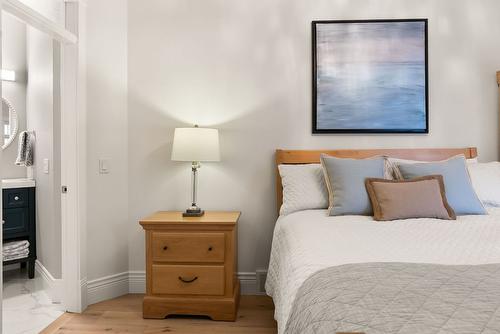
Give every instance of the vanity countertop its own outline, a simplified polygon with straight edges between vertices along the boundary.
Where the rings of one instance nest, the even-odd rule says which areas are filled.
[[[35,187],[35,181],[34,179],[22,178],[17,178],[15,179],[3,179],[2,182],[2,188],[5,189],[20,188],[24,188]]]

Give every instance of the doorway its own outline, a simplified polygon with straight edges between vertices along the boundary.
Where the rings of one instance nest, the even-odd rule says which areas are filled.
[[[2,116],[6,116],[3,126],[5,143],[12,142],[2,152],[2,179],[19,180],[2,182],[2,215],[9,220],[8,227],[14,225],[13,213],[15,208],[18,220],[30,224],[29,216],[35,215],[35,239],[24,238],[20,233],[10,241],[19,243],[9,245],[11,249],[26,247],[27,241],[29,250],[22,249],[17,256],[29,254],[25,261],[21,258],[5,257],[7,248],[2,243],[7,234],[0,237],[0,249],[4,250],[0,260],[8,259],[18,277],[7,277],[18,288],[33,295],[30,289],[34,289],[39,302],[46,295],[55,314],[62,311],[81,312],[86,306],[86,267],[81,255],[85,252],[84,230],[85,208],[85,181],[85,108],[84,45],[84,25],[85,5],[78,1],[53,1],[62,8],[64,25],[46,17],[37,5],[44,5],[36,2],[33,8],[18,0],[0,0],[2,7],[2,25],[7,31],[2,31],[3,38],[9,42],[8,30],[13,30],[18,37],[23,34],[11,27],[24,25],[26,33],[26,71],[4,68],[7,74],[14,74],[18,81],[2,82],[2,96],[11,95],[10,100],[18,98],[17,111],[13,103],[2,108]],[[13,156],[17,161],[28,145],[18,146],[19,140],[24,143],[25,137],[34,144],[34,156],[32,160],[26,159],[18,166],[26,170],[5,168],[5,162],[12,162]],[[16,198],[27,198],[22,206],[12,207],[9,201]],[[13,95],[13,87],[22,88],[25,83],[25,105],[21,94]],[[5,58],[6,50],[1,50],[6,66],[10,57]],[[35,280],[28,280],[32,274],[34,262]],[[11,288],[4,297],[9,297],[15,289]],[[4,318],[2,323],[8,323],[9,319]],[[29,213],[35,206],[35,214]],[[21,283],[15,279],[27,281]]]

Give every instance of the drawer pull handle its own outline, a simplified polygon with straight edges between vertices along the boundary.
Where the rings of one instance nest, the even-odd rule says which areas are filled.
[[[16,195],[14,198],[15,201],[18,201],[19,199],[18,195],[17,197]]]
[[[168,248],[169,247],[165,246],[164,245],[163,250],[167,250]]]
[[[213,249],[213,247],[211,245],[208,249],[208,251],[212,251]]]
[[[178,279],[183,282],[186,283],[191,283],[197,280],[198,278],[199,277],[195,277],[189,280],[190,279],[185,279],[180,276],[179,275]]]

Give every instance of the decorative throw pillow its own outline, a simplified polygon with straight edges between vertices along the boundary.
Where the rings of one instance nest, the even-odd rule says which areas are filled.
[[[475,192],[469,176],[466,164],[466,160],[464,156],[457,156],[445,161],[422,163],[414,163],[410,164],[404,163],[398,163],[397,166],[402,176],[405,180],[428,175],[443,175],[447,200],[457,215],[473,215],[475,214],[482,215],[487,213]]]
[[[321,159],[329,196],[329,202],[328,211],[330,216],[345,215],[372,215],[372,209],[365,186],[365,179],[370,177],[377,178],[384,178],[385,157],[376,157],[368,159],[349,159],[337,158],[322,154]]]
[[[278,167],[281,178],[283,190],[283,202],[280,209],[280,215],[287,215],[296,211],[311,209],[326,209],[328,206],[328,193],[322,169],[320,164],[306,164],[302,165],[279,165]]]
[[[391,180],[368,178],[365,182],[367,191],[371,201],[374,213],[374,220],[385,221],[400,219],[419,218],[431,218],[451,220],[456,219],[455,213],[448,203],[445,194],[443,179],[442,175],[433,175],[407,180]]]
[[[447,159],[439,161],[426,161],[412,160],[396,158],[391,157],[387,157],[387,161],[386,166],[388,172],[392,177],[393,178],[384,177],[387,179],[401,179],[403,178],[400,173],[400,172],[397,167],[399,163],[400,164],[403,163],[407,164],[422,163],[432,163],[446,161],[450,159]],[[478,161],[477,156],[476,158],[472,158],[466,159],[467,165],[472,164],[478,163]],[[458,155],[456,156],[461,156],[466,157],[462,154]]]
[[[500,207],[500,162],[491,162],[487,163],[482,163],[468,164],[468,169],[473,186],[477,194],[483,205],[491,207]]]

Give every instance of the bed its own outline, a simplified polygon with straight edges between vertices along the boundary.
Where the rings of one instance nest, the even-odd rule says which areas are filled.
[[[436,221],[432,219],[413,219],[385,222],[375,222],[369,216],[350,216],[328,217],[325,210],[306,210],[279,217],[276,224],[265,291],[273,298],[279,333],[295,334],[348,332],[374,334],[409,333],[500,333],[500,208],[488,208],[489,216],[461,216],[455,221]],[[406,159],[423,160],[442,160],[461,153],[468,158],[476,158],[476,148],[457,149],[344,150],[330,151],[276,151],[276,164],[302,164],[317,163],[322,152],[339,157],[364,158],[380,154]],[[281,206],[282,192],[279,174],[277,180],[277,203]]]

